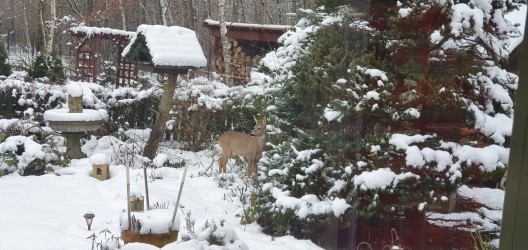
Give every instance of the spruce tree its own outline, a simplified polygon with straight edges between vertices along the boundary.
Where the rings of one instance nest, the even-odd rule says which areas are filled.
[[[515,7],[509,3],[498,3],[491,6],[473,6],[487,14],[482,18],[483,30],[475,26],[476,15],[465,25],[451,25],[453,16],[468,15],[450,2],[445,6],[428,1],[419,3],[405,2],[396,6],[391,3],[386,9],[376,4],[364,18],[370,22],[359,21],[356,13],[340,10],[344,17],[329,16],[323,21],[314,16],[300,20],[297,31],[284,38],[284,46],[278,49],[276,61],[279,65],[269,74],[273,91],[272,115],[279,132],[269,137],[273,145],[262,157],[259,178],[261,192],[258,198],[262,213],[258,220],[266,233],[276,235],[291,234],[297,237],[308,238],[327,247],[336,247],[325,243],[325,229],[337,220],[341,221],[340,226],[347,226],[344,219],[353,214],[370,221],[422,212],[426,209],[437,207],[444,209],[452,199],[451,194],[464,184],[481,186],[487,182],[497,183],[505,170],[509,131],[491,127],[482,121],[510,122],[513,114],[513,94],[516,87],[515,77],[500,68],[505,55],[503,48],[516,29],[503,20],[501,15]],[[480,154],[496,157],[490,163],[474,156]],[[263,66],[262,73],[271,71]],[[336,206],[346,210],[335,210]],[[382,4],[388,1],[376,1]]]
[[[38,78],[47,77],[51,83],[63,84],[66,78],[62,62],[58,56],[54,53],[47,54],[47,53],[42,52],[37,55],[28,76],[34,79]]]

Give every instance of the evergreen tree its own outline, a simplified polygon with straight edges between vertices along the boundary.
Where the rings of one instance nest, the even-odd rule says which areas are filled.
[[[515,78],[499,67],[508,54],[504,49],[508,38],[518,32],[497,13],[505,13],[515,7],[509,3],[486,4],[480,1],[473,9],[469,5],[446,3],[442,6],[434,1],[416,4],[408,2],[387,8],[380,8],[387,1],[378,1],[380,5],[374,4],[362,21],[354,11],[341,9],[338,15],[331,15],[323,20],[314,15],[307,15],[300,21],[296,32],[283,39],[284,45],[276,53],[279,66],[272,70],[263,67],[262,72],[271,72],[272,86],[281,90],[274,93],[272,115],[280,132],[270,138],[274,145],[264,154],[259,179],[262,191],[258,197],[262,213],[258,220],[268,234],[281,235],[290,233],[297,237],[310,238],[320,244],[331,247],[325,240],[325,225],[343,219],[355,212],[361,219],[385,218],[423,211],[427,207],[448,207],[450,196],[461,184],[481,185],[488,181],[497,183],[505,170],[509,131],[486,125],[483,121],[510,123],[513,115],[513,102],[511,97],[516,87]],[[487,163],[474,155],[488,154],[495,159]],[[468,8],[476,12],[463,12]],[[464,25],[451,24],[464,21]]]
[[[0,75],[7,76],[9,76],[12,72],[10,64],[8,62],[8,56],[7,52],[5,48],[5,45],[2,39],[0,39]]]
[[[63,65],[61,59],[54,53],[46,54],[48,53],[39,53],[36,58],[29,72],[29,77],[34,79],[38,78],[47,77],[51,83],[63,84],[66,78]]]

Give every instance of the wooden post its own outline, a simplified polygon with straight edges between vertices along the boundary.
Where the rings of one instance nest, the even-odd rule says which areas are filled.
[[[129,171],[129,167],[127,163],[126,169],[127,193],[127,207],[128,225],[128,229],[126,230],[130,231],[131,229],[131,219],[130,202],[130,182]]]
[[[98,64],[99,58],[99,36],[95,36],[95,43],[93,53],[92,63],[93,69],[92,67],[92,72],[93,76],[92,77],[92,81],[93,83],[97,83],[97,78],[99,63]]]
[[[159,114],[158,112],[155,123],[153,126],[146,144],[143,152],[143,156],[147,157],[152,160],[155,157],[159,144],[162,140],[164,138],[165,124],[168,119],[170,111],[172,107],[174,94],[177,83],[177,74],[169,74],[169,78],[167,82],[164,87],[164,92],[160,102]],[[149,211],[149,197],[146,165],[144,168],[144,173],[146,205],[146,210]]]
[[[117,64],[116,75],[115,84],[116,88],[119,88],[122,83],[123,85],[124,78],[123,80],[121,74],[122,68],[121,70],[122,65],[122,61],[121,54],[123,50],[122,46],[122,42],[119,40],[120,41],[116,42],[116,54],[115,61]]]
[[[171,231],[173,228],[174,222],[176,217],[177,211],[179,204],[182,192],[183,187],[184,185],[186,174],[188,165],[186,163],[184,170],[178,195],[175,208],[173,214],[173,216],[171,222]]]
[[[172,107],[174,94],[177,83],[177,74],[169,74],[169,78],[167,82],[164,87],[164,92],[160,102],[159,114],[158,112],[155,123],[153,126],[142,155],[150,159],[154,159],[157,150],[160,143],[164,137],[165,124],[168,119],[170,111]]]
[[[528,98],[528,70],[520,70],[518,89],[516,93],[515,111],[513,125],[511,140],[511,147],[508,170],[509,173],[506,182],[505,200],[504,204],[500,238],[499,250],[525,249],[528,244],[528,237],[525,236],[528,231],[528,201],[528,196],[526,192],[528,189],[528,167],[524,165],[528,164]],[[522,42],[522,45],[519,65],[528,65],[528,39],[525,37]],[[528,31],[528,26],[525,26],[525,35]]]

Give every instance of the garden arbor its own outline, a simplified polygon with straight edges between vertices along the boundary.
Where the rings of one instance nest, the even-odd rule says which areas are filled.
[[[136,33],[117,29],[93,27],[81,26],[70,28],[70,34],[79,40],[79,44],[76,48],[75,55],[75,67],[77,80],[92,82],[97,82],[97,77],[99,70],[99,57],[100,43],[103,41],[110,41],[114,42],[115,49],[116,75],[115,83],[116,87],[125,86],[130,84],[132,80],[136,80],[137,76],[137,66],[135,61],[130,61],[121,56],[124,47]]]

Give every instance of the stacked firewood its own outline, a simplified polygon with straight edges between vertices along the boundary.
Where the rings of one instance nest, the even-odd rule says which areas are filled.
[[[250,56],[245,53],[242,48],[236,40],[231,41],[232,49],[232,68],[234,76],[245,77],[249,77],[252,68],[257,66],[260,61],[262,57],[260,55]]]
[[[250,56],[245,53],[243,49],[240,45],[238,41],[230,39],[232,55],[231,53],[231,62],[232,68],[231,66],[233,76],[240,78],[249,78],[252,67],[256,67],[262,58],[262,56],[258,54],[254,56]],[[221,55],[215,59],[215,68],[220,72],[225,73],[225,69],[223,59]],[[240,81],[235,78],[235,83]]]

